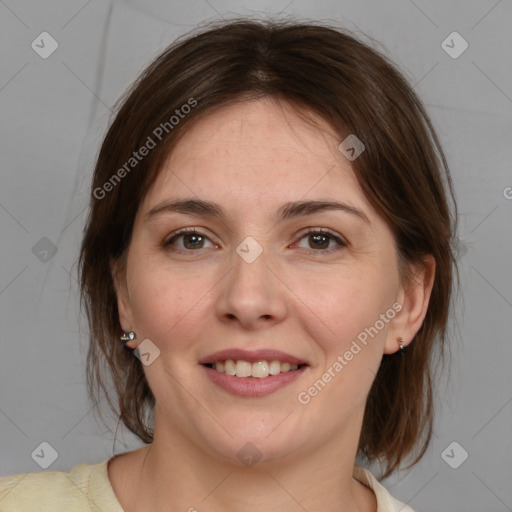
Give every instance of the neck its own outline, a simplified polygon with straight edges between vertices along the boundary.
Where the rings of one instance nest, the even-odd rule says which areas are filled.
[[[155,419],[155,438],[152,444],[139,450],[137,462],[132,465],[132,477],[125,480],[131,496],[122,506],[128,511],[149,511],[180,510],[192,512],[206,509],[212,512],[252,512],[256,508],[271,512],[296,511],[321,512],[372,512],[377,509],[374,493],[352,477],[360,425],[355,425],[352,432],[346,432],[341,444],[339,439],[324,443],[307,454],[301,453],[284,460],[265,462],[261,461],[249,468],[233,461],[221,461],[216,455],[207,453],[178,432],[170,432],[168,428],[158,428],[158,414]]]
[[[286,465],[269,465],[259,468],[241,468],[233,466],[214,464],[204,460],[199,468],[182,462],[187,459],[171,456],[166,460],[161,460],[158,447],[154,445],[147,448],[138,495],[136,510],[181,510],[193,512],[206,508],[212,512],[253,512],[255,508],[271,512],[309,511],[361,512],[367,510],[364,504],[367,499],[359,483],[352,478],[352,466],[344,472],[345,478],[340,477],[341,471],[330,472],[326,468],[309,461],[307,470],[296,466],[292,469]]]

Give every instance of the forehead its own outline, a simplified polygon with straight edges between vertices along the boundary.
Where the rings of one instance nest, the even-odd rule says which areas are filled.
[[[258,198],[265,198],[265,203],[274,200],[279,203],[305,198],[324,197],[351,199],[366,203],[350,163],[337,148],[341,141],[339,135],[320,116],[307,112],[312,122],[306,121],[291,104],[266,98],[232,104],[219,108],[193,125],[174,147],[143,202],[146,210],[158,202],[174,197],[193,195],[233,206],[265,206]]]

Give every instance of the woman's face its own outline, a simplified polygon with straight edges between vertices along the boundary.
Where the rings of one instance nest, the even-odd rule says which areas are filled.
[[[266,460],[303,455],[325,447],[341,447],[348,436],[357,445],[366,399],[383,354],[398,350],[397,336],[413,335],[401,309],[405,297],[399,277],[395,244],[392,232],[367,201],[351,169],[351,163],[337,148],[342,140],[318,117],[325,131],[304,122],[288,104],[263,99],[225,106],[199,122],[181,139],[138,210],[127,258],[126,274],[117,286],[121,326],[137,331],[137,340],[129,344],[132,348],[145,339],[144,372],[157,401],[155,434],[188,443],[215,457],[230,460],[254,449]],[[339,208],[316,208],[313,202],[340,202]],[[189,202],[174,210],[169,204],[178,200]],[[286,363],[300,364],[297,370],[288,370]]]

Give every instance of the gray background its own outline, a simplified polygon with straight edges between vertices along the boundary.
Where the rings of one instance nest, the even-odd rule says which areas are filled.
[[[334,0],[257,2],[217,0],[181,2],[158,1],[57,1],[37,2],[0,0],[0,109],[1,113],[0,160],[1,178],[0,205],[1,248],[0,283],[1,344],[0,371],[0,475],[42,470],[30,456],[42,441],[48,442],[59,455],[48,470],[67,470],[79,463],[98,463],[113,454],[140,446],[132,436],[120,429],[116,437],[98,422],[86,395],[84,371],[87,325],[78,308],[76,261],[86,210],[92,166],[116,99],[161,49],[202,21],[246,14],[257,16],[291,16],[329,21],[372,37],[383,45],[379,48],[397,63],[425,102],[445,148],[453,175],[461,215],[459,252],[461,276],[461,291],[451,335],[452,367],[450,378],[441,383],[440,403],[433,442],[420,463],[382,482],[393,494],[419,511],[501,512],[512,509],[512,408],[511,349],[512,311],[511,233],[512,195],[511,151],[512,75],[510,63],[512,4],[509,0],[451,1],[396,0],[391,2]],[[56,51],[44,60],[30,45],[45,30],[59,43]],[[470,44],[457,59],[447,54],[440,44],[455,30]],[[462,459],[464,449],[470,456],[456,469],[449,467]]]

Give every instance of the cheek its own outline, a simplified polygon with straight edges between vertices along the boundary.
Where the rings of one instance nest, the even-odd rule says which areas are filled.
[[[343,351],[362,333],[369,328],[393,305],[396,288],[392,274],[388,271],[386,276],[378,267],[374,268],[367,266],[363,269],[346,268],[331,272],[329,276],[310,278],[297,286],[297,296],[305,298],[304,303],[311,311],[303,325],[310,331],[312,339],[323,346],[324,350],[329,353]]]
[[[328,316],[327,321],[336,334],[335,340],[331,334],[324,346],[326,361],[324,372],[325,380],[329,380],[330,393],[325,395],[325,399],[329,396],[337,403],[346,402],[347,406],[364,404],[380,364],[389,326],[396,313],[393,307],[398,289],[398,273],[393,267],[377,265],[373,268],[367,267],[365,272],[356,273],[345,275],[343,280],[336,281],[330,289],[336,300],[328,302],[329,310],[319,308],[319,311]]]
[[[321,353],[317,360],[318,366],[312,369],[312,375],[303,391],[310,397],[314,398],[321,411],[328,407],[336,417],[344,417],[350,414],[354,407],[363,407],[381,361],[388,324],[384,324],[381,329],[375,329],[375,324],[391,306],[392,302],[381,308],[382,301],[373,294],[368,293],[367,287],[360,282],[351,290],[358,290],[356,294],[346,293],[346,288],[337,292],[338,300],[327,304],[319,302],[318,315],[322,320],[313,324],[308,322],[309,335],[316,345],[317,353]]]
[[[137,328],[141,331],[141,335],[152,340],[160,349],[171,343],[173,348],[179,350],[180,345],[190,346],[188,339],[192,336],[194,331],[200,328],[200,319],[203,314],[205,299],[202,299],[210,288],[204,278],[179,275],[164,268],[151,270],[147,267],[141,266],[134,269],[132,276],[131,293],[130,300]]]

